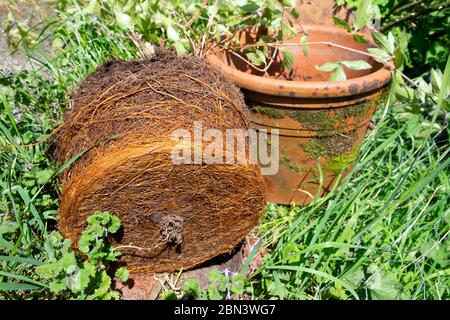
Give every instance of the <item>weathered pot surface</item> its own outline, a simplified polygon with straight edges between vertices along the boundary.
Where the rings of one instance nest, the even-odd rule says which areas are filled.
[[[277,174],[265,176],[268,193],[268,201],[285,204],[291,203],[306,204],[312,201],[315,197],[326,194],[332,187],[340,173],[348,172],[356,158],[370,120],[391,77],[391,73],[371,57],[352,51],[324,44],[307,46],[309,52],[306,57],[301,46],[292,46],[282,49],[291,51],[294,56],[292,71],[282,70],[279,55],[265,73],[257,70],[234,53],[217,50],[207,56],[208,60],[230,76],[242,88],[252,112],[253,127],[257,130],[264,129],[279,129],[280,168]],[[369,47],[376,47],[373,43],[364,44],[356,42],[350,34],[338,27],[316,26],[303,26],[308,33],[310,43],[330,42],[353,49],[364,51]],[[348,79],[340,81],[328,81],[329,72],[318,71],[315,67],[323,64],[343,60],[364,60],[372,65],[372,69],[355,71],[344,68]],[[240,35],[241,45],[255,43],[258,36],[249,32]],[[296,37],[286,40],[285,43],[299,43],[302,33]],[[321,180],[317,164],[320,163],[323,175]]]

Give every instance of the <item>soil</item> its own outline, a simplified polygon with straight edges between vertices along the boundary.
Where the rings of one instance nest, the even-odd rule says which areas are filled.
[[[162,293],[166,290],[178,291],[186,280],[190,278],[194,278],[198,281],[200,288],[205,289],[210,284],[209,276],[212,270],[217,269],[223,272],[227,270],[232,273],[239,271],[242,265],[247,259],[253,248],[260,239],[255,236],[248,236],[243,244],[237,247],[230,253],[219,256],[203,264],[192,270],[186,271],[182,273],[178,280],[178,273],[161,273],[143,272],[131,274],[129,279],[123,284],[119,279],[115,278],[115,286],[122,294],[122,299],[127,300],[151,300],[162,298]],[[250,262],[248,270],[245,276],[248,276],[261,266],[265,253],[267,253],[261,247]]]
[[[163,215],[159,214],[155,214],[153,217],[154,222],[160,230],[161,236],[165,239],[168,244],[173,244],[177,246],[181,246],[182,242],[183,223],[184,221],[183,217],[177,215],[167,214]]]

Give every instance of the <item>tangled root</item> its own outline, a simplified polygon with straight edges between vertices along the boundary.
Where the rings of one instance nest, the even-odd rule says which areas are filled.
[[[250,162],[248,158],[234,164],[174,164],[171,157],[172,149],[180,142],[173,139],[172,134],[176,129],[186,129],[193,135],[194,121],[201,121],[203,129],[214,128],[223,132],[227,129],[247,129],[249,125],[248,113],[241,94],[235,86],[217,70],[201,59],[193,57],[179,57],[167,52],[161,52],[148,60],[128,62],[114,61],[106,63],[84,81],[73,100],[62,127],[52,142],[55,158],[61,163],[76,159],[61,175],[63,189],[60,211],[60,231],[76,245],[88,217],[97,210],[114,212],[122,221],[123,231],[112,240],[121,252],[121,262],[135,270],[145,269],[153,272],[171,271],[182,268],[189,268],[233,249],[257,223],[265,202],[264,184],[257,165]]]

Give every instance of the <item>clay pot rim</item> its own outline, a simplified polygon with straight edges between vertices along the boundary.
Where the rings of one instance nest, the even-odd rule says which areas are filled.
[[[370,93],[383,87],[391,80],[391,72],[383,67],[367,75],[355,78],[339,81],[310,81],[298,80],[294,81],[274,79],[256,75],[249,74],[238,70],[224,63],[212,51],[206,58],[209,62],[218,67],[226,74],[230,76],[239,87],[264,94],[289,97],[316,98],[344,97]],[[332,26],[305,25],[304,29],[323,31],[331,34],[336,33],[348,35],[347,31],[341,28]],[[374,41],[369,41],[367,47],[375,46]]]

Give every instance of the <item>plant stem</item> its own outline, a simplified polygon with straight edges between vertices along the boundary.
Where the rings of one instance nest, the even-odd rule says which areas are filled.
[[[316,42],[294,43],[261,43],[238,46],[234,47],[234,49],[241,49],[245,48],[254,47],[268,46],[277,48],[280,47],[289,47],[309,45],[325,45],[338,48],[370,57],[379,62],[383,64],[388,70],[392,72],[396,71],[408,82],[416,88],[428,95],[430,94],[426,92],[421,88],[410,78],[401,71],[399,70],[387,60],[382,59],[378,57],[367,52],[337,44],[333,42],[321,41]],[[229,49],[231,52],[243,60],[248,63],[257,70],[266,72],[266,70],[261,69],[253,65],[248,61],[244,58]]]
[[[269,68],[271,66],[275,59],[276,53],[278,52],[278,48],[275,48],[274,52],[270,61],[265,67],[266,68],[262,69],[256,66],[246,59],[235,52],[231,50],[228,51],[232,53],[232,54],[239,58],[243,61],[250,65],[250,66],[258,71],[263,72],[265,73]]]
[[[410,3],[406,4],[402,6],[400,6],[394,9],[393,13],[398,13],[407,9],[410,9],[422,3],[424,1],[422,0],[417,0]]]
[[[234,47],[234,49],[242,49],[252,47],[270,46],[271,47],[290,47],[310,45],[324,45],[338,48],[352,52],[367,56],[372,58],[381,63],[391,70],[394,68],[389,62],[367,52],[361,50],[355,49],[341,45],[328,41],[317,41],[317,42],[293,43],[262,43],[252,44]]]
[[[414,19],[420,16],[437,11],[440,11],[448,7],[450,7],[450,1],[449,1],[438,4],[432,7],[422,9],[415,12],[410,13],[401,18],[399,18],[387,24],[380,28],[380,31],[383,32],[390,29],[395,26],[399,24],[403,23],[409,20]]]

